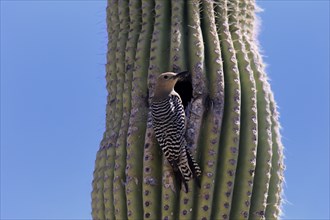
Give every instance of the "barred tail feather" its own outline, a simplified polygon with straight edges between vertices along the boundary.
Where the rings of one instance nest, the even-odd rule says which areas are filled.
[[[187,194],[188,190],[188,185],[187,183],[190,179],[195,178],[195,180],[198,186],[201,187],[199,176],[201,175],[201,171],[200,168],[197,163],[192,156],[189,150],[187,148],[186,150],[182,152],[180,161],[178,165],[179,170],[177,171],[181,173],[180,177],[177,177],[177,179],[180,178],[180,182],[179,184],[183,183],[185,188],[185,191]],[[175,173],[176,177],[177,176],[179,175]]]
[[[186,150],[188,161],[189,166],[192,172],[194,178],[195,178],[196,183],[200,189],[201,185],[201,184],[199,176],[201,175],[201,170],[199,166],[192,155],[191,156],[191,152],[186,148]]]
[[[181,184],[183,183],[185,190],[186,194],[187,193],[189,189],[188,190],[188,186],[187,182],[191,179],[192,175],[192,173],[190,169],[187,165],[188,164],[179,164],[179,168],[178,172],[180,173],[180,187],[181,189]]]
[[[182,171],[186,169],[182,169],[182,165],[178,164],[177,163],[172,161],[171,166],[172,164],[173,170],[173,171],[179,191],[181,191],[182,184],[184,184],[185,191],[187,194],[188,190],[188,187],[186,178],[183,172],[185,171]]]
[[[179,192],[180,190],[181,192],[181,188],[182,184],[184,181],[183,177],[180,171],[176,169],[173,170],[176,182],[176,184]]]

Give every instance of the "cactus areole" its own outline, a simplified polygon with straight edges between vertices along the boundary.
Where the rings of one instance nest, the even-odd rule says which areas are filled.
[[[265,69],[256,38],[256,7],[255,0],[108,0],[107,15],[108,49],[107,53],[106,78],[108,92],[106,110],[106,128],[96,158],[92,188],[92,219],[222,219],[279,219],[281,214],[281,201],[284,164],[277,108],[266,74]],[[187,70],[190,74],[188,80],[176,84],[175,91],[179,93],[185,108],[186,120],[185,138],[189,149],[201,169],[200,188],[192,181],[188,181],[188,193],[178,188],[172,168],[163,155],[154,134],[150,106],[157,78],[163,72],[181,72]]]

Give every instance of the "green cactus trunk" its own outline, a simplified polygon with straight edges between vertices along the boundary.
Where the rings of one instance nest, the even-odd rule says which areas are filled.
[[[283,177],[283,149],[279,129],[278,114],[256,38],[255,4],[254,0],[171,0],[108,0],[107,15],[107,29],[109,38],[106,71],[106,77],[108,93],[106,111],[106,130],[96,157],[92,196],[92,219],[279,219],[281,212],[281,200]],[[162,155],[153,133],[149,104],[157,76],[162,72],[171,71],[177,72],[189,70],[191,77],[190,83],[180,84],[177,88],[182,98],[187,101],[187,142],[202,170],[201,188],[197,187],[193,180],[189,182],[189,192],[177,191],[172,169]]]

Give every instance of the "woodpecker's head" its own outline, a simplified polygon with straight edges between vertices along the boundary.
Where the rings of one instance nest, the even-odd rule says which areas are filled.
[[[162,98],[168,96],[173,90],[174,92],[174,87],[177,81],[182,80],[188,76],[189,74],[188,70],[183,72],[178,73],[168,72],[162,73],[158,78],[156,83],[154,97],[157,98]]]

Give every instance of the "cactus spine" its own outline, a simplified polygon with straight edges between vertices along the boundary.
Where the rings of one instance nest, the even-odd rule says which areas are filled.
[[[255,11],[257,7],[254,0],[174,0],[170,1],[156,0],[108,0],[107,15],[107,29],[109,38],[106,69],[107,89],[108,93],[106,111],[106,129],[96,156],[92,196],[92,219],[279,219],[281,212],[281,200],[284,164],[283,148],[281,140],[277,109],[256,39],[256,22]],[[192,95],[187,107],[187,127],[186,140],[202,169],[201,188],[196,187],[193,181],[189,181],[189,192],[177,192],[173,175],[170,167],[166,160],[162,160],[161,151],[155,139],[148,105],[158,74],[168,71],[178,72],[189,69],[191,75]]]

